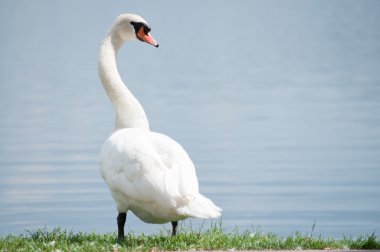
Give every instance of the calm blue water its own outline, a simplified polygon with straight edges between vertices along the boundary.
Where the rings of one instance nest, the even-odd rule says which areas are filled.
[[[100,177],[98,163],[101,145],[113,129],[114,113],[98,79],[96,64],[99,44],[117,14],[134,11],[143,15],[152,26],[152,33],[161,44],[158,49],[137,42],[126,45],[119,54],[118,61],[121,75],[145,108],[152,130],[170,135],[184,146],[196,165],[201,191],[224,209],[223,225],[226,229],[258,227],[264,231],[287,235],[295,231],[310,232],[315,221],[315,232],[330,236],[356,235],[378,231],[380,224],[380,1],[372,1],[192,1],[186,4],[175,1],[146,2],[136,1],[8,1],[0,2],[0,234],[21,233],[41,227],[57,227],[77,231],[111,232],[116,230],[115,218],[117,213],[107,187]],[[145,224],[129,213],[127,221],[128,231],[156,233],[170,226]],[[185,226],[197,227],[202,221],[185,221]]]

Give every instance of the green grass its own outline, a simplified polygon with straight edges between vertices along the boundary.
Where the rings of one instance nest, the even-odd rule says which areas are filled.
[[[365,235],[356,238],[342,237],[341,239],[325,238],[308,234],[304,235],[298,232],[288,237],[281,237],[271,233],[263,233],[257,230],[249,231],[235,231],[228,233],[224,232],[221,227],[217,225],[213,225],[210,229],[200,232],[189,230],[180,230],[180,233],[175,237],[171,237],[163,233],[158,235],[128,234],[124,242],[118,242],[116,233],[108,234],[84,233],[75,233],[57,229],[50,231],[43,229],[31,232],[27,235],[9,235],[5,237],[0,237],[0,251],[112,251],[127,251],[176,250],[214,250],[218,249],[223,250],[248,250],[311,249],[380,249],[380,242],[374,233],[371,235]]]

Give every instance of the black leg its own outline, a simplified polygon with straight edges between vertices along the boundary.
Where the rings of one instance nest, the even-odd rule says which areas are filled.
[[[178,221],[173,221],[171,222],[172,226],[172,236],[176,236],[177,227],[178,223]]]
[[[124,228],[126,220],[126,213],[119,213],[117,217],[118,231],[118,239],[120,240],[124,239]]]

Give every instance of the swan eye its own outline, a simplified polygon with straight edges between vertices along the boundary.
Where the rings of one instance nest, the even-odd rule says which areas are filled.
[[[147,24],[140,22],[131,22],[131,24],[134,28],[135,29],[135,33],[137,34],[141,28],[142,26],[144,29],[144,33],[147,35],[151,30],[151,29]]]

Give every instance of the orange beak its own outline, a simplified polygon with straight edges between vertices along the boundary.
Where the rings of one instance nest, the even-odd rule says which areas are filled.
[[[152,45],[156,47],[158,47],[159,46],[155,39],[148,33],[149,34],[145,34],[144,29],[144,27],[141,27],[137,33],[136,36],[137,34],[137,36],[140,40]]]

